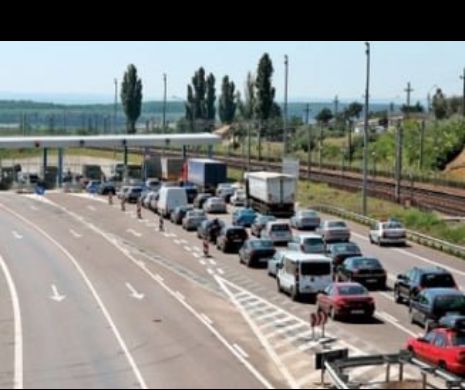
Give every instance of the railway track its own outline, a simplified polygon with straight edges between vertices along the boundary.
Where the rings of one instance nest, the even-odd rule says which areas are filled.
[[[396,200],[395,188],[396,184],[394,179],[386,177],[372,176],[370,175],[368,179],[368,194],[371,196],[404,204],[408,203],[421,209],[440,212],[452,216],[465,216],[465,190],[459,188],[435,185],[428,183],[416,182],[403,179],[400,186],[400,196]],[[310,176],[310,180],[326,183],[336,188],[356,192],[361,191],[362,187],[362,175],[352,172],[344,172],[327,169],[318,169],[318,167],[312,167],[309,173],[306,166],[301,165],[300,170],[300,179],[307,180]],[[281,166],[280,162],[251,160],[250,167],[251,170],[281,170]],[[247,161],[236,157],[215,156],[215,158],[226,163],[230,166],[239,169],[247,169]],[[189,157],[205,157],[204,154],[190,152]],[[165,155],[179,156],[181,153],[164,151]]]

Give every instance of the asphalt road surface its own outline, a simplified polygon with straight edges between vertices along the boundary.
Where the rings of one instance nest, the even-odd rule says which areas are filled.
[[[315,306],[306,302],[293,302],[286,296],[277,292],[275,279],[269,277],[264,269],[251,269],[239,264],[238,255],[221,253],[210,246],[211,257],[203,258],[202,243],[195,235],[165,220],[165,232],[158,232],[158,216],[145,209],[140,221],[132,204],[122,213],[118,203],[110,207],[105,198],[81,194],[48,193],[45,197],[1,193],[0,198],[0,253],[14,283],[21,314],[21,338],[15,331],[14,299],[5,272],[0,274],[0,341],[4,354],[0,355],[0,387],[14,386],[20,367],[25,387],[123,388],[140,387],[163,388],[258,388],[269,387],[316,388],[321,375],[314,369],[314,355],[322,347],[312,339],[308,319]],[[352,354],[395,353],[405,346],[406,339],[424,332],[418,326],[410,324],[407,307],[393,303],[392,291],[374,292],[377,308],[376,318],[368,322],[329,322],[325,331],[333,339],[332,348],[349,348]],[[465,264],[456,258],[413,244],[405,248],[380,247],[369,244],[366,227],[350,223],[354,241],[359,244],[364,254],[378,257],[390,275],[388,282],[391,288],[396,275],[415,265],[442,265],[452,270],[460,287],[465,284]],[[384,369],[368,367],[351,372],[352,378],[372,384],[385,376]],[[19,369],[15,351],[19,339],[22,344],[23,359]],[[407,375],[415,380],[416,371],[407,370]],[[230,215],[222,215],[223,219],[230,221]]]

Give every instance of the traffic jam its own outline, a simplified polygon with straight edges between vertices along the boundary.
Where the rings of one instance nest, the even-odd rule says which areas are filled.
[[[316,210],[296,207],[297,180],[294,176],[276,172],[246,172],[241,182],[228,181],[226,164],[212,159],[188,159],[186,163],[177,158],[163,158],[167,160],[144,167],[146,181],[135,180],[120,187],[112,181],[88,181],[87,192],[107,196],[109,203],[119,202],[124,212],[129,202],[135,204],[138,216],[153,215],[161,232],[170,224],[177,225],[199,242],[205,259],[217,252],[243,265],[244,274],[249,269],[262,269],[274,281],[277,291],[295,302],[307,305],[312,323],[323,323],[328,320],[342,324],[371,324],[376,316],[378,293],[386,295],[399,307],[403,307],[409,323],[418,326],[417,337],[407,337],[402,347],[416,357],[434,366],[456,375],[465,375],[465,295],[461,292],[452,272],[436,265],[407,267],[399,275],[390,275],[380,258],[364,251],[352,238],[353,234],[347,222],[337,218],[324,219]],[[370,229],[366,239],[372,247],[382,249],[407,247],[406,230],[400,221],[392,218],[375,223]]]

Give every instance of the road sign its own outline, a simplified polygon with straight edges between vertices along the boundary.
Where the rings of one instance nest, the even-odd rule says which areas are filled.
[[[298,159],[287,158],[283,158],[282,167],[282,173],[291,175],[297,178],[299,177],[299,174],[300,164]]]

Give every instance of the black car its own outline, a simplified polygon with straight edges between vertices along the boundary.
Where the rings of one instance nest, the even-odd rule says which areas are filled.
[[[171,212],[170,219],[172,223],[180,225],[188,210],[193,210],[193,206],[178,206]]]
[[[205,220],[198,226],[197,231],[197,237],[201,239],[206,239],[210,242],[215,243],[218,235],[221,229],[225,226],[224,222],[218,219],[211,220]]]
[[[255,219],[251,226],[251,234],[259,238],[261,234],[261,230],[265,228],[266,224],[270,221],[275,221],[277,220],[275,216],[271,215],[263,215],[259,214]]]
[[[189,204],[193,204],[195,200],[198,195],[198,190],[196,187],[192,186],[185,186],[184,189],[185,187],[188,202]]]
[[[274,255],[276,251],[271,240],[259,239],[248,239],[240,249],[239,254],[240,263],[243,263],[250,267],[257,264],[267,264],[268,260]]]
[[[412,324],[415,323],[427,328],[437,325],[442,317],[452,314],[465,315],[465,295],[457,289],[451,288],[430,288],[422,291],[410,302],[410,319]]]
[[[386,272],[378,259],[369,257],[349,257],[337,268],[337,277],[339,281],[357,282],[367,287],[375,287],[379,289],[385,289],[386,287],[387,276]]]
[[[427,288],[456,288],[455,280],[450,272],[440,267],[427,267],[423,268],[415,267],[404,274],[398,274],[394,287],[394,296],[397,303],[403,302],[408,303],[417,296],[420,291]]]
[[[193,202],[194,207],[197,208],[202,209],[204,204],[208,198],[212,197],[212,194],[208,193],[199,193],[195,198]]]
[[[344,262],[344,260],[350,257],[355,257],[362,256],[362,253],[358,245],[352,242],[346,242],[342,243],[327,244],[327,248],[328,252],[328,256],[332,258],[333,262],[333,266],[335,270]]]
[[[143,187],[139,186],[133,186],[135,187],[131,187],[126,196],[126,200],[130,203],[136,203],[139,199],[140,198],[143,191]]]
[[[222,250],[223,253],[230,252],[237,253],[244,243],[248,238],[248,234],[245,227],[240,226],[224,226],[221,230],[216,240],[217,249]]]

